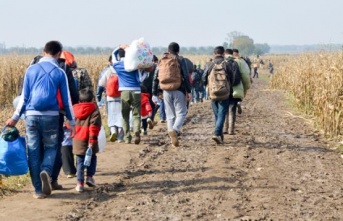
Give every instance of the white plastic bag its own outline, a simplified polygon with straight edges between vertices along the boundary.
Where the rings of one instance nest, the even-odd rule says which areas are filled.
[[[152,60],[153,58],[153,54],[151,50],[150,45],[146,42],[145,42],[144,38],[141,38],[137,40],[134,40],[128,48],[126,48],[125,53],[124,67],[126,71],[133,71],[139,69],[148,68],[152,66],[153,64]]]
[[[98,136],[98,140],[99,152],[103,152],[105,148],[106,144],[106,137],[105,130],[103,126],[101,126],[101,129]]]

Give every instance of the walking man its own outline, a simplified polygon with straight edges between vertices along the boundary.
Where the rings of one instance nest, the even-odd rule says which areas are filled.
[[[66,74],[59,66],[57,60],[60,56],[62,51],[62,46],[60,42],[56,41],[51,41],[45,44],[43,53],[44,57],[36,64],[31,65],[27,70],[24,77],[24,83],[21,97],[16,110],[11,118],[5,123],[9,126],[15,126],[21,116],[25,111],[26,119],[26,129],[28,152],[28,158],[31,180],[35,190],[34,198],[41,199],[51,194],[51,189],[50,176],[51,176],[59,143],[59,106],[56,94],[60,93],[65,112],[71,127],[71,136],[75,135],[75,123],[71,100],[68,90],[68,86]]]
[[[217,46],[214,50],[214,58],[213,60],[204,71],[203,78],[204,84],[208,86],[209,90],[209,96],[212,101],[211,102],[212,107],[215,118],[215,125],[214,134],[212,138],[217,144],[222,144],[224,139],[223,132],[223,127],[225,119],[228,109],[230,101],[233,99],[232,94],[232,87],[240,83],[240,77],[239,68],[237,64],[234,60],[225,60],[224,55],[224,48],[221,46]]]
[[[155,74],[154,78],[153,87],[153,95],[158,97],[158,85],[162,91],[163,89],[163,95],[167,120],[168,133],[171,139],[172,144],[175,148],[179,146],[178,136],[180,136],[180,131],[183,124],[185,120],[187,112],[187,98],[191,101],[191,88],[188,76],[188,70],[187,65],[185,59],[179,56],[180,47],[177,43],[173,42],[168,45],[168,52],[164,54],[158,65],[158,69]]]

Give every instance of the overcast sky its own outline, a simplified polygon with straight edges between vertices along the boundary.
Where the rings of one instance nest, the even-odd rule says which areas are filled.
[[[234,31],[239,31],[253,38],[256,43],[262,43],[288,45],[343,43],[343,0],[188,0],[60,0],[56,1],[46,0],[0,0],[0,43],[5,42],[7,47],[17,46],[36,47],[43,47],[48,40],[60,40],[64,46],[107,46],[112,47],[122,43],[128,43],[140,37],[144,37],[153,46],[166,46],[174,40],[182,46],[212,46],[221,45],[225,39],[227,33]]]

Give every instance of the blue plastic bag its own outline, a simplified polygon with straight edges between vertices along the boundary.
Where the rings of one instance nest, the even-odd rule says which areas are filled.
[[[26,142],[24,137],[19,137],[15,140],[11,142],[5,141],[1,136],[0,139],[0,174],[8,176],[23,175],[27,173],[28,171],[28,164],[26,150]]]

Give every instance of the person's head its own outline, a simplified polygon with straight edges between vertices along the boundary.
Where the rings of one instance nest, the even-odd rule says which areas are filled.
[[[236,49],[231,50],[233,51],[233,56],[238,58],[239,56],[239,51],[240,50]]]
[[[225,55],[233,55],[233,50],[231,49],[226,49],[225,51]]]
[[[169,53],[177,55],[179,53],[180,49],[180,47],[178,43],[174,42],[173,42],[171,43],[170,43],[168,47],[168,51]]]
[[[220,55],[223,56],[224,54],[224,52],[225,50],[223,46],[217,46],[216,48],[215,46],[214,53],[213,53],[216,57],[216,55]]]
[[[94,97],[93,91],[89,88],[87,88],[89,87],[85,88],[79,91],[79,101],[80,103],[91,102],[93,101]]]
[[[194,64],[194,67],[193,67],[195,71],[197,69],[197,65]]]
[[[63,49],[63,48],[62,44],[58,41],[50,41],[45,44],[43,51],[44,56],[49,56],[53,57],[57,59],[59,58]]]
[[[61,53],[60,58],[63,59],[64,59],[65,63],[71,68],[77,68],[77,61],[76,63],[74,55],[71,52],[63,50]]]
[[[153,63],[156,63],[154,64],[158,63],[158,59],[156,55],[153,55],[153,60],[152,58]]]
[[[121,48],[119,48],[118,51],[119,60],[121,58],[123,58],[125,57],[125,50]]]
[[[196,65],[199,70],[201,66],[200,63],[196,63],[198,64]]]

